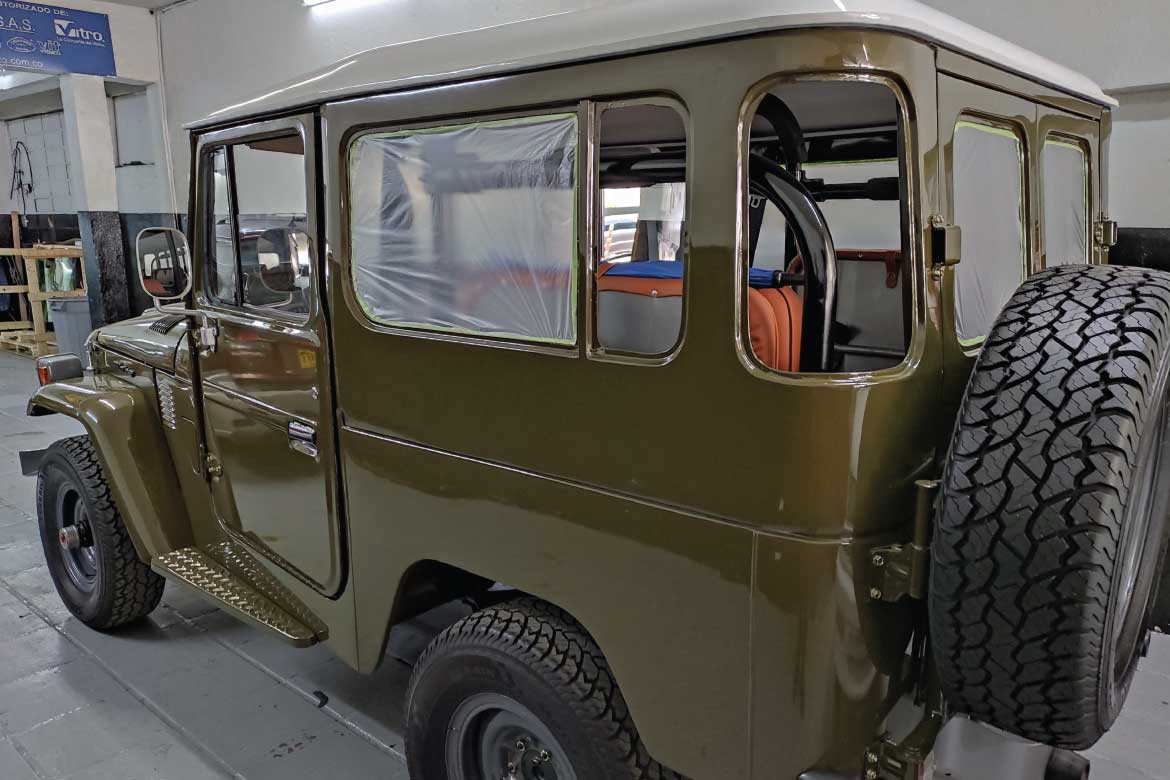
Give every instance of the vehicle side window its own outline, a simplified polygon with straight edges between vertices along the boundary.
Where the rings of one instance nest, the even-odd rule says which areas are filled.
[[[229,154],[226,146],[211,151],[208,169],[212,178],[208,186],[211,203],[208,212],[210,216],[205,252],[207,277],[206,288],[208,294],[215,302],[238,305],[237,263],[232,218],[232,198],[230,190],[229,163]]]
[[[237,222],[242,294],[245,305],[293,315],[307,315],[311,263],[308,233],[306,177],[304,143],[298,134],[239,144],[233,147],[235,188],[238,203]]]
[[[963,345],[975,345],[986,336],[1002,308],[1025,278],[1027,263],[1024,161],[1024,145],[1018,132],[1006,126],[994,125],[979,119],[967,118],[959,121],[954,132],[952,177],[954,220],[962,229],[962,258],[955,271],[955,304],[958,336]]]
[[[750,126],[745,220],[747,263],[744,302],[745,342],[757,364],[772,371],[868,373],[894,367],[906,358],[912,333],[913,282],[903,147],[903,120],[897,94],[886,83],[827,79],[778,82],[760,99]]]
[[[210,153],[211,201],[207,259],[207,292],[215,302],[235,306],[241,305],[303,318],[308,314],[309,281],[311,270],[311,244],[308,233],[306,177],[304,143],[297,133],[221,146]]]
[[[349,221],[353,282],[357,299],[371,320],[388,325],[564,345],[576,344],[576,183],[577,115],[561,114],[363,135],[354,140],[349,154]]]
[[[1043,183],[1045,268],[1068,264],[1085,264],[1090,262],[1090,193],[1088,156],[1083,144],[1073,140],[1050,136],[1045,143],[1042,158]]]
[[[605,350],[638,355],[663,355],[670,352],[681,339],[684,286],[687,141],[684,121],[677,110],[667,105],[628,104],[606,107],[600,112],[597,225],[598,235],[595,309],[597,346]]]

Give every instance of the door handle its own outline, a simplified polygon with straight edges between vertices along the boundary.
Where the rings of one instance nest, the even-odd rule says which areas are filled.
[[[315,427],[298,421],[291,421],[288,425],[288,439],[290,449],[294,451],[317,460],[318,456],[317,440]]]

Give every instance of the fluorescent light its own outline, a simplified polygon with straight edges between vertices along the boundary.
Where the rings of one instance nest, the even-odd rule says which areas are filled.
[[[332,0],[302,0],[304,6],[315,6],[334,1]]]

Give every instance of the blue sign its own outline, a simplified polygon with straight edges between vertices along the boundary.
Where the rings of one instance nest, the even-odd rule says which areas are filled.
[[[74,73],[108,76],[116,75],[115,59],[109,22],[107,15],[16,0],[0,0],[0,67],[51,73]]]

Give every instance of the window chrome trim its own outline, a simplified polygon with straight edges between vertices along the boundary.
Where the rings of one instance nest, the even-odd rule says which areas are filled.
[[[587,360],[637,366],[664,366],[674,361],[683,349],[687,331],[687,300],[691,270],[691,251],[689,239],[684,244],[682,311],[678,335],[674,344],[669,350],[658,354],[637,353],[607,349],[597,340],[597,271],[601,253],[601,235],[598,218],[605,212],[601,204],[600,165],[602,114],[608,109],[644,106],[658,106],[673,109],[678,115],[683,127],[686,152],[686,191],[683,222],[689,222],[692,212],[693,157],[691,150],[692,130],[690,115],[683,101],[676,96],[661,93],[634,97],[625,97],[601,101],[588,101],[590,109],[587,153],[589,161],[586,222],[584,226],[586,267],[584,297],[587,323],[585,349]]]
[[[1010,133],[1017,142],[1020,176],[1020,223],[1022,244],[1021,285],[1031,274],[1031,264],[1033,249],[1032,222],[1030,212],[1030,189],[1032,185],[1029,164],[1031,156],[1026,128],[1011,119],[972,108],[964,108],[957,116],[951,135],[952,146],[958,129],[964,124],[986,128],[983,132]],[[958,325],[958,276],[952,282],[955,325],[954,331],[955,341],[966,356],[973,357],[978,355],[990,333],[964,340],[960,335]],[[954,170],[945,171],[951,190],[951,209],[954,210]]]
[[[923,233],[919,211],[920,172],[916,128],[909,91],[896,77],[882,73],[866,71],[830,71],[796,74],[779,74],[760,80],[750,88],[741,103],[737,126],[737,229],[736,240],[734,329],[736,354],[742,366],[755,377],[775,383],[791,385],[867,386],[900,380],[910,375],[921,361],[926,350],[927,326]],[[877,83],[886,86],[895,96],[901,133],[899,160],[905,181],[906,199],[901,205],[903,223],[900,227],[905,249],[906,283],[910,284],[911,332],[905,358],[897,365],[875,371],[847,372],[782,372],[765,367],[756,359],[748,341],[747,299],[748,255],[750,248],[747,234],[748,224],[750,129],[758,105],[769,91],[780,84],[804,82],[829,82],[833,81]]]
[[[1085,264],[1090,265],[1094,264],[1094,244],[1093,227],[1094,219],[1092,147],[1088,140],[1073,134],[1056,130],[1051,130],[1041,139],[1038,170],[1040,178],[1038,216],[1042,220],[1038,238],[1041,254],[1045,261],[1044,269],[1047,269],[1047,225],[1046,221],[1047,195],[1046,189],[1047,179],[1044,163],[1044,153],[1050,143],[1056,145],[1075,148],[1081,153],[1084,163],[1084,189],[1086,209],[1086,257]]]
[[[417,339],[571,358],[580,358],[582,339],[580,320],[581,298],[579,272],[584,260],[580,254],[580,197],[574,197],[574,240],[572,244],[578,273],[573,275],[575,309],[574,314],[575,340],[571,343],[560,344],[529,339],[522,336],[465,333],[436,328],[383,322],[375,319],[366,311],[356,289],[352,251],[351,218],[351,156],[357,143],[366,136],[390,133],[405,133],[517,119],[538,118],[561,114],[572,114],[576,122],[577,139],[575,153],[574,188],[580,188],[583,177],[583,136],[581,118],[581,99],[568,104],[561,102],[529,109],[501,110],[469,115],[448,115],[426,119],[368,123],[352,127],[340,138],[339,147],[345,152],[340,164],[339,181],[341,208],[339,223],[342,245],[340,282],[343,298],[360,326],[372,332]]]

